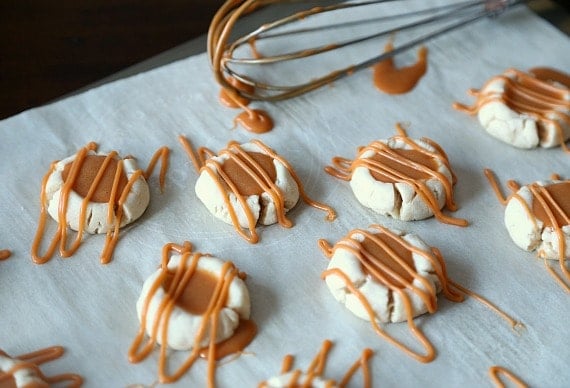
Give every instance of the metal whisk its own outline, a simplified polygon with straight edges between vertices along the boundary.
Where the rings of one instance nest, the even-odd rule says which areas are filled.
[[[411,0],[384,0],[345,2],[332,1],[274,0],[229,0],[219,10],[212,21],[208,35],[208,54],[215,78],[220,85],[247,99],[273,101],[287,99],[313,90],[401,53],[438,36],[486,17],[495,16],[516,5],[526,3],[530,0],[476,0],[458,1],[428,8],[424,5],[413,8],[401,13],[388,12],[394,5],[406,7]],[[407,39],[404,43],[394,45],[392,50],[328,70],[326,74],[289,85],[265,80],[275,73],[274,66],[288,62],[293,62],[329,54],[328,59],[292,65],[287,74],[306,73],[309,67],[338,62],[331,54],[343,49],[379,38],[397,37],[423,28],[419,34]],[[266,8],[279,3],[312,3],[312,8],[295,12],[285,17],[264,23],[253,31],[234,38],[236,23],[258,8]],[[307,40],[300,37],[310,35],[309,41],[315,42],[315,37],[324,42],[298,49],[298,44]],[[360,9],[360,16],[349,20],[347,11]],[[243,83],[239,88],[229,83],[228,76]],[[320,24],[315,18],[325,14],[330,17]],[[257,43],[262,41],[266,44],[260,53],[257,49]],[[350,54],[336,54],[344,59],[350,59]],[[277,46],[285,52],[273,53]],[[279,39],[279,44],[271,43]]]

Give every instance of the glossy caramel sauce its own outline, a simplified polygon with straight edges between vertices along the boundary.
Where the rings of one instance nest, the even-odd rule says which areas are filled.
[[[417,255],[430,262],[433,269],[429,273],[438,278],[444,296],[449,300],[455,302],[462,302],[465,295],[472,297],[502,318],[515,330],[522,328],[522,324],[511,317],[484,297],[454,282],[448,277],[443,257],[437,248],[431,248],[431,253],[415,247],[390,230],[379,225],[371,225],[369,230],[355,229],[332,247],[323,239],[318,241],[319,246],[327,258],[331,258],[337,249],[343,249],[353,254],[358,260],[364,273],[371,277],[377,283],[386,287],[392,295],[397,293],[402,301],[406,315],[409,329],[424,349],[424,354],[414,350],[384,331],[380,325],[369,300],[340,268],[327,269],[320,275],[323,279],[329,276],[337,276],[343,280],[348,291],[356,296],[369,315],[370,322],[377,335],[417,360],[424,363],[431,362],[435,357],[435,349],[429,340],[414,323],[414,314],[409,293],[417,295],[425,305],[428,313],[435,313],[437,309],[437,291],[425,277],[417,272],[411,255]],[[365,237],[362,243],[361,238],[356,235]]]
[[[569,76],[554,69],[544,68],[536,68],[527,73],[511,68],[501,75],[492,78],[486,82],[481,90],[470,89],[469,94],[477,98],[474,106],[468,106],[458,103],[452,104],[455,109],[474,115],[485,105],[492,102],[501,102],[512,110],[520,114],[528,116],[537,121],[539,138],[543,138],[544,129],[545,125],[552,125],[555,129],[562,148],[566,152],[570,152],[565,142],[561,121],[570,127],[570,92],[568,84]],[[504,83],[504,92],[500,93],[494,92],[482,92],[488,85],[499,80]],[[563,86],[557,85],[552,81],[567,85]]]
[[[1,249],[0,252],[0,261],[5,260],[6,260],[11,257],[12,253],[10,250],[6,249]]]
[[[261,110],[257,109],[247,109],[242,112],[236,116],[233,123],[239,124],[247,130],[253,133],[261,134],[270,131],[274,126],[273,120],[266,111]]]
[[[105,156],[91,154],[97,150],[97,144],[92,142],[88,144],[77,152],[73,161],[64,166],[62,176],[64,183],[61,189],[58,211],[58,227],[44,255],[39,254],[40,247],[43,237],[48,216],[46,187],[49,177],[55,170],[57,161],[52,163],[49,170],[42,180],[40,199],[40,216],[31,251],[33,261],[37,264],[43,264],[49,261],[58,247],[61,258],[69,257],[75,253],[81,244],[85,228],[87,208],[90,202],[108,203],[108,223],[114,226],[106,233],[105,244],[100,259],[102,264],[110,263],[119,235],[119,230],[123,215],[123,206],[134,184],[141,176],[147,179],[152,173],[157,162],[160,158],[162,162],[159,181],[162,190],[168,163],[169,151],[167,147],[160,148],[153,156],[146,171],[136,170],[128,179],[124,173],[123,160],[118,158],[117,152],[113,151]],[[67,214],[69,198],[71,190],[83,197],[80,213],[79,228],[72,243],[68,244]]]
[[[338,157],[332,158],[332,166],[326,166],[325,171],[332,176],[347,181],[351,180],[353,172],[359,167],[363,167],[369,170],[373,178],[378,181],[389,183],[403,182],[411,186],[431,210],[436,218],[442,222],[459,226],[467,226],[467,220],[446,216],[441,212],[437,199],[432,191],[427,185],[428,179],[434,179],[440,182],[444,188],[446,198],[445,207],[453,212],[458,209],[453,199],[453,186],[455,182],[455,176],[452,171],[447,156],[438,144],[427,138],[421,139],[433,147],[435,151],[429,151],[408,137],[401,125],[397,124],[398,135],[392,138],[407,145],[409,149],[393,149],[383,142],[375,141],[364,147],[360,147],[354,160]],[[451,181],[437,170],[440,165],[446,166],[453,176]],[[361,158],[363,154],[372,151],[373,157]]]
[[[39,367],[43,364],[53,361],[61,357],[65,350],[59,346],[54,346],[30,353],[11,358],[5,353],[0,350],[0,355],[19,361],[14,367],[7,371],[0,370],[0,388],[17,388],[16,383],[13,375],[20,370],[32,370],[36,378],[47,384],[35,383],[26,384],[26,388],[44,387],[48,385],[51,386],[55,385],[60,386],[61,383],[66,383],[66,388],[76,388],[81,387],[83,380],[81,376],[69,373],[52,376],[47,376],[43,374]]]
[[[549,273],[566,291],[570,292],[570,271],[567,267],[565,254],[566,250],[566,237],[562,228],[570,224],[570,180],[565,180],[561,182],[550,184],[546,186],[541,186],[535,183],[527,185],[532,195],[532,204],[530,207],[527,203],[517,192],[520,187],[513,181],[509,181],[509,187],[512,192],[508,198],[505,197],[501,190],[492,170],[486,169],[484,172],[494,191],[501,204],[506,205],[513,197],[517,200],[525,210],[530,220],[538,219],[544,223],[544,227],[548,227],[552,228],[557,236],[559,256],[558,259],[559,268],[563,275],[564,279],[552,269],[545,259],[544,263]],[[538,225],[535,220],[533,222],[538,230]],[[538,255],[543,257],[543,253],[539,251]],[[557,175],[552,178],[561,179]]]
[[[507,386],[501,381],[500,376],[506,377],[515,387],[520,388],[527,388],[527,385],[518,377],[513,373],[505,368],[501,366],[492,366],[489,370],[489,375],[492,381],[497,388],[504,388]]]
[[[222,88],[220,92],[219,99],[222,105],[224,105],[230,108],[238,108],[245,105],[249,104],[250,100],[242,95],[235,93],[230,93],[227,88]],[[243,93],[248,94],[252,94],[254,90],[253,86],[246,84],[240,81],[234,77],[228,77],[227,80],[231,86]]]
[[[396,68],[393,57],[386,59],[373,66],[373,76],[374,84],[379,90],[389,94],[402,94],[411,91],[425,74],[427,70],[427,54],[428,52],[426,47],[421,47],[418,51],[418,58],[415,64],[406,67]],[[391,42],[385,46],[385,52],[391,52],[394,48]]]
[[[180,379],[193,365],[200,356],[207,358],[208,366],[207,378],[209,387],[215,386],[216,360],[230,353],[239,353],[248,345],[255,335],[257,328],[253,321],[242,321],[236,332],[233,336],[219,344],[215,343],[217,335],[219,314],[225,306],[231,283],[235,277],[244,277],[231,262],[225,262],[218,277],[197,269],[198,260],[205,255],[198,253],[193,253],[191,244],[186,242],[182,245],[170,243],[163,247],[160,273],[150,288],[149,294],[142,307],[140,327],[128,352],[129,362],[138,363],[148,357],[161,338],[158,375],[160,383],[171,383]],[[167,336],[169,328],[168,322],[176,304],[188,311],[201,314],[203,318],[194,343],[200,343],[208,332],[210,339],[209,345],[204,349],[195,346],[189,353],[185,361],[173,371],[168,367]],[[156,318],[152,325],[152,335],[143,343],[146,333],[147,316],[151,299],[161,286],[166,293],[157,310]],[[178,253],[181,257],[178,267],[173,271],[167,267],[172,253]],[[162,329],[158,330],[160,323]]]
[[[276,176],[273,161],[275,160],[282,164],[289,172],[299,188],[299,193],[304,202],[311,206],[327,212],[327,220],[332,221],[337,217],[332,208],[309,198],[305,193],[302,183],[288,162],[259,140],[250,141],[260,148],[261,152],[247,152],[241,149],[240,144],[234,141],[229,142],[225,149],[221,150],[218,155],[228,157],[224,163],[219,163],[211,158],[216,154],[203,146],[195,153],[190,143],[185,137],[180,136],[179,140],[192,161],[194,166],[200,173],[205,172],[209,174],[221,193],[232,192],[241,204],[246,213],[248,220],[248,233],[242,230],[238,220],[236,210],[229,200],[228,195],[223,195],[224,200],[235,229],[244,239],[251,243],[256,243],[260,240],[256,230],[256,221],[246,201],[251,192],[256,195],[261,192],[267,193],[274,202],[278,222],[281,226],[289,228],[293,225],[285,215],[284,195],[275,183]]]
[[[362,388],[372,388],[372,380],[369,365],[369,360],[374,354],[372,350],[367,348],[362,353],[359,359],[352,365],[339,382],[332,379],[324,379],[324,370],[326,366],[328,355],[333,344],[330,340],[325,340],[322,345],[320,350],[310,364],[305,372],[299,369],[293,370],[294,357],[291,355],[286,355],[283,360],[280,374],[286,374],[291,372],[291,378],[286,387],[291,388],[311,387],[315,379],[318,378],[324,381],[326,387],[331,387],[344,388],[349,385],[352,376],[361,368],[363,377]],[[257,386],[260,388],[269,388],[268,382],[263,381]]]

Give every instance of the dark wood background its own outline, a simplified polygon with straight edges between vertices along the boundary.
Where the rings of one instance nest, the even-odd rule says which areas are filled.
[[[0,120],[29,108],[37,106],[84,87],[125,68],[176,46],[206,32],[211,18],[224,0],[0,0]],[[537,12],[566,32],[570,31],[568,13],[561,7],[569,7],[569,0],[557,0],[558,6],[551,0],[534,0],[531,4]]]
[[[207,31],[210,20],[223,1],[219,0],[0,0],[0,119],[10,116],[28,108],[40,105],[66,94],[200,35]]]

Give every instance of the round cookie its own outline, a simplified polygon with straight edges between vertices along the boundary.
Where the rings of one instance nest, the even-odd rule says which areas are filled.
[[[566,259],[570,258],[570,224],[569,220],[570,208],[570,180],[546,180],[523,186],[515,193],[509,197],[505,210],[504,221],[509,234],[516,245],[527,251],[537,251],[539,257],[554,260]],[[565,247],[562,253],[560,246]],[[561,236],[564,241],[559,241]]]
[[[67,210],[65,216],[67,226],[76,231],[82,229],[89,233],[106,233],[115,228],[114,213],[109,222],[109,208],[117,167],[122,164],[122,173],[118,179],[117,190],[114,197],[114,207],[118,203],[125,189],[129,190],[122,207],[122,214],[119,227],[123,227],[139,218],[147,208],[150,198],[149,187],[135,160],[131,158],[120,159],[115,152],[109,153],[103,153],[85,149],[54,164],[45,186],[45,198],[48,212],[53,219],[59,222],[60,218],[59,211],[62,201],[65,201]],[[65,195],[66,183],[71,179],[73,180],[71,190]],[[87,203],[82,226],[81,209],[87,199]],[[80,162],[81,166],[74,177],[74,162]],[[98,184],[93,187],[94,181],[99,173],[103,174]],[[129,182],[134,174],[138,175],[133,182]],[[107,160],[108,165],[103,169],[103,163]]]
[[[252,222],[267,225],[273,224],[279,221],[280,212],[286,213],[295,206],[299,198],[299,188],[294,178],[289,171],[287,166],[282,163],[264,148],[253,142],[241,144],[233,143],[217,155],[207,159],[196,183],[195,190],[198,197],[210,212],[217,218],[229,224],[238,225],[242,228],[248,228]]]
[[[376,319],[382,322],[398,322],[410,319],[431,310],[436,303],[436,294],[440,292],[443,280],[439,278],[441,268],[431,249],[416,235],[380,227],[372,228],[368,230],[355,229],[332,247],[332,255],[327,270],[323,275],[327,285],[336,300],[357,316],[366,320]],[[347,283],[351,284],[357,292],[351,290]],[[363,297],[369,306],[363,304]],[[412,316],[407,313],[407,305]],[[425,305],[428,299],[431,306]]]
[[[153,336],[153,332],[162,333],[164,329],[165,318],[163,309],[168,300],[175,300],[168,318],[167,341],[167,347],[177,350],[189,350],[195,347],[202,325],[207,328],[198,345],[203,348],[208,345],[211,337],[209,321],[207,310],[220,279],[228,276],[227,269],[227,263],[217,257],[200,255],[191,257],[191,263],[186,260],[182,261],[183,255],[173,254],[168,263],[166,269],[162,268],[153,273],[144,283],[141,293],[136,305],[138,317],[149,336]],[[249,319],[250,311],[250,302],[249,295],[246,285],[240,277],[236,276],[231,279],[227,290],[227,294],[217,316],[218,324],[216,332],[215,344],[227,339],[233,335],[241,320]],[[193,271],[186,285],[179,281],[173,284],[179,278],[189,270]],[[160,334],[156,337],[157,343],[162,344],[162,338]],[[179,292],[178,297],[174,296],[173,292]]]
[[[12,358],[0,350],[0,380],[1,386],[11,387],[20,388],[32,387],[37,388],[49,388],[50,384],[43,379],[37,367],[28,362]],[[6,379],[5,375],[11,376]]]
[[[528,149],[539,147],[548,148],[563,145],[570,137],[570,84],[564,84],[558,81],[570,82],[567,76],[553,69],[538,68],[525,72],[511,68],[498,76],[493,77],[487,81],[481,90],[470,90],[470,94],[474,95],[477,99],[475,105],[471,107],[456,103],[453,107],[471,114],[477,114],[480,123],[490,135],[504,142],[519,148]]]

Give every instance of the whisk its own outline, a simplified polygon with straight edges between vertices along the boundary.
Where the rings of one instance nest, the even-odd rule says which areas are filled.
[[[516,5],[526,3],[530,0],[470,0],[444,4],[429,8],[422,4],[423,8],[408,10],[403,13],[388,14],[389,7],[379,11],[381,16],[373,16],[368,7],[378,6],[405,5],[411,0],[384,0],[345,2],[332,1],[310,2],[299,0],[229,0],[219,10],[213,19],[208,34],[208,53],[211,66],[216,80],[222,87],[250,100],[277,101],[297,96],[316,89],[399,54],[436,37],[489,16],[495,16]],[[332,53],[342,49],[383,37],[391,38],[421,28],[432,29],[395,46],[392,50],[330,70],[323,76],[313,77],[306,81],[287,85],[265,81],[262,77],[275,71],[270,67],[282,63],[301,60]],[[232,37],[237,22],[258,8],[265,8],[278,3],[306,3],[326,5],[312,5],[309,9],[298,11],[279,19],[264,23],[253,31],[236,38]],[[344,28],[346,32],[335,40],[300,49],[294,46],[304,40],[299,36],[311,34],[320,38],[333,36]],[[280,46],[286,51],[281,53],[257,52],[256,42],[267,41],[281,39]],[[311,22],[317,16],[336,12],[338,21],[316,24]],[[347,10],[364,9],[362,18],[347,21]],[[314,66],[316,62],[308,65],[301,65],[287,74],[303,72],[310,66]],[[354,29],[364,29],[365,33],[354,37],[344,38]],[[229,82],[230,77],[242,83],[239,88]],[[249,55],[242,55],[249,45]],[[378,27],[386,23],[391,24],[384,28]],[[322,59],[319,64],[330,62]]]

